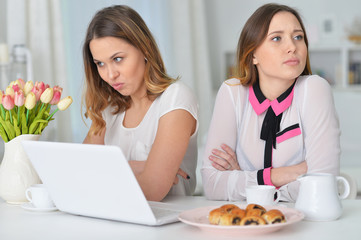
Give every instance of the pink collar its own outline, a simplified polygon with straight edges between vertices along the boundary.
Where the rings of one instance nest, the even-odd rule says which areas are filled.
[[[257,115],[259,115],[269,108],[271,106],[276,116],[277,116],[283,112],[291,105],[294,93],[294,87],[295,83],[275,100],[271,101],[264,97],[264,96],[259,87],[258,83],[257,83],[253,86],[255,87],[251,86],[249,88],[249,100],[251,104]]]

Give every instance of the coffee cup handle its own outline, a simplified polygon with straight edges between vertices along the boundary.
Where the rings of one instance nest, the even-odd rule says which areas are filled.
[[[26,190],[25,195],[28,201],[31,202],[32,202],[32,198],[31,198],[29,193],[31,193],[31,189],[29,188],[27,189]]]
[[[340,199],[344,199],[348,197],[350,193],[350,186],[348,182],[344,177],[340,176],[336,176],[337,183],[338,182],[342,182],[342,184],[343,184],[345,188],[344,187],[344,191],[339,197]]]
[[[281,194],[280,190],[276,189],[275,192],[277,194],[277,198],[273,201],[276,203],[278,203],[280,199],[281,195]]]

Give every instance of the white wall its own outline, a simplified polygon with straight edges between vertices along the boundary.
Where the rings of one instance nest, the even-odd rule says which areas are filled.
[[[6,8],[7,4],[6,0],[0,0],[0,43],[2,43],[6,42],[6,26],[5,22],[7,14],[6,13]]]

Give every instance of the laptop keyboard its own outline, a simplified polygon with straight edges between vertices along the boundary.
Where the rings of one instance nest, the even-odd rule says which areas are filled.
[[[156,218],[160,218],[166,216],[174,215],[178,215],[181,211],[177,210],[165,209],[166,208],[152,207],[151,208],[153,212],[156,217]]]

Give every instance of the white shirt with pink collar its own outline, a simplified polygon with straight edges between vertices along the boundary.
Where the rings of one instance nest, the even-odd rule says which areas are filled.
[[[316,75],[299,76],[293,85],[275,100],[271,101],[265,98],[260,89],[258,84],[248,87],[241,85],[239,79],[230,79],[224,82],[218,92],[211,122],[201,170],[204,189],[207,198],[217,200],[245,200],[245,186],[254,185],[272,185],[270,178],[270,168],[294,165],[306,160],[309,173],[320,172],[331,173],[335,175],[339,175],[340,143],[340,131],[338,117],[336,112],[331,88],[326,80]],[[212,149],[219,148],[224,143],[231,147],[236,153],[241,171],[220,171],[214,168],[208,158],[211,154]],[[298,193],[299,183],[296,181],[280,187],[282,201],[296,201]]]

